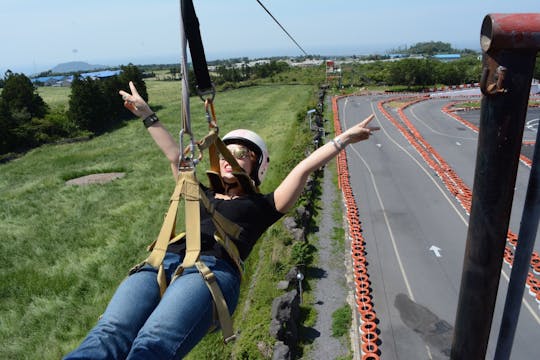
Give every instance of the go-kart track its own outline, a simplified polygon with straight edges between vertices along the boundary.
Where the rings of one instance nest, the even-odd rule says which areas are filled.
[[[365,95],[340,98],[334,104],[336,131],[347,128],[374,112],[375,118],[371,124],[382,128],[367,140],[350,146],[338,161],[340,185],[345,200],[352,257],[358,341],[354,345],[363,359],[449,359],[456,314],[467,232],[476,156],[480,110],[460,111],[452,104],[469,98],[439,98],[387,95]],[[529,107],[524,133],[521,160],[519,165],[507,244],[486,358],[493,358],[502,314],[528,181],[540,110]],[[512,351],[512,359],[540,359],[540,245],[536,242]]]

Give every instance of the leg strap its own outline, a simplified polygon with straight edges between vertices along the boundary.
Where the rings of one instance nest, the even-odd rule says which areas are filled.
[[[205,264],[198,260],[195,265],[201,274],[213,298],[219,321],[222,331],[225,344],[236,339],[233,329],[233,323],[227,304],[214,274]]]

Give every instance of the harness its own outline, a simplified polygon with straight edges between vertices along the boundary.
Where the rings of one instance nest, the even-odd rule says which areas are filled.
[[[179,174],[174,191],[170,199],[168,211],[158,236],[148,247],[150,254],[144,261],[131,269],[130,275],[145,265],[149,265],[158,270],[157,279],[162,297],[168,286],[163,265],[163,259],[170,244],[184,241],[186,247],[184,260],[177,268],[170,283],[183,274],[184,269],[195,266],[203,278],[212,296],[214,303],[214,318],[220,323],[225,344],[235,339],[232,321],[225,299],[213,273],[200,259],[201,245],[200,206],[203,206],[210,216],[216,228],[215,239],[225,250],[243,276],[244,267],[237,248],[232,239],[239,239],[242,228],[225,217],[216,210],[202,189],[196,175],[196,166],[202,157],[203,150],[209,150],[210,169],[207,173],[211,188],[218,193],[224,191],[224,185],[220,174],[219,155],[220,153],[231,166],[233,173],[245,193],[254,193],[260,191],[249,176],[240,166],[219,136],[213,101],[216,92],[210,80],[199,30],[199,24],[191,0],[181,0],[182,75],[182,87],[183,103],[182,120],[183,126],[179,136],[180,149]],[[189,95],[186,48],[186,43],[189,43],[199,95],[204,102],[206,115],[209,126],[209,133],[200,141],[196,143],[191,129],[189,109]],[[183,199],[185,206],[185,232],[176,234],[176,223],[179,205]],[[189,136],[189,144],[184,147],[184,136]],[[195,156],[198,150],[199,157]]]

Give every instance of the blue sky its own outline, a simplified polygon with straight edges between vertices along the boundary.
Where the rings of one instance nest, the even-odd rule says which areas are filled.
[[[99,0],[85,1],[63,0],[0,0],[0,77],[8,69],[29,74],[47,70],[60,63],[71,61],[83,61],[93,64],[116,65],[122,64],[177,63],[180,58],[179,29],[179,0]],[[479,32],[483,17],[489,13],[540,12],[540,0],[454,0],[450,1],[390,0],[261,0],[265,5],[309,54],[336,55],[382,53],[389,49],[406,46],[425,41],[441,41],[451,43],[454,47],[479,49]],[[251,58],[276,55],[303,55],[300,51],[271,19],[255,0],[193,0],[201,25],[201,31],[208,60],[247,56]]]

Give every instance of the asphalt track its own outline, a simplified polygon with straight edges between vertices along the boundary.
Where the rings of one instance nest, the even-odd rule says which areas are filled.
[[[380,109],[379,102],[388,99],[388,95],[349,96],[338,101],[339,117],[344,130],[374,112],[375,118],[371,124],[382,127],[369,140],[347,147],[347,158],[351,185],[362,225],[373,306],[378,318],[378,346],[380,359],[448,359],[451,348],[468,224],[468,215],[465,209],[419,153]],[[472,188],[476,155],[477,133],[473,130],[479,121],[479,111],[459,112],[459,116],[466,120],[465,124],[440,110],[456,98],[423,100],[404,109],[403,113],[424,139],[451,167],[467,187]],[[511,359],[540,359],[540,308],[532,293],[525,289],[524,296]],[[510,272],[509,264],[503,263],[497,301],[486,358],[493,358]],[[509,230],[518,234],[530,167],[520,162]],[[524,143],[535,140],[540,110],[530,108],[527,119],[529,126],[524,133]],[[386,105],[385,110],[393,117],[399,119],[396,107]],[[532,157],[532,145],[523,145],[522,154]],[[539,252],[538,242],[534,251]]]

